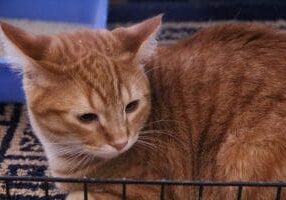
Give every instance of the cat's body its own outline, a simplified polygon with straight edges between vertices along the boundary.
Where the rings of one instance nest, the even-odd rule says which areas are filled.
[[[285,55],[286,45],[286,37],[285,33],[249,24],[230,24],[222,26],[218,26],[205,29],[189,38],[172,45],[158,49],[158,53],[146,67],[148,72],[149,67],[155,69],[148,75],[153,93],[152,116],[151,121],[162,119],[171,120],[169,130],[177,123],[181,129],[173,131],[173,135],[188,141],[190,145],[188,159],[189,177],[194,180],[233,180],[256,181],[274,181],[286,179],[286,59]],[[274,189],[272,194],[264,188],[249,194],[248,199],[274,199]],[[232,199],[224,190],[210,197],[209,199]],[[160,125],[154,129],[161,129]]]
[[[135,26],[131,31],[133,40],[135,31],[139,28],[144,39],[132,41],[129,36],[125,37],[124,29],[118,29],[113,32],[132,50],[128,53],[121,53],[120,46],[110,51],[111,46],[90,53],[91,57],[84,65],[73,68],[73,77],[78,81],[72,86],[70,80],[52,87],[53,91],[44,89],[40,92],[29,81],[33,80],[42,86],[41,77],[26,77],[25,87],[32,125],[36,133],[43,143],[49,159],[49,165],[54,176],[69,177],[97,177],[108,178],[161,179],[197,180],[201,179],[218,180],[269,181],[286,180],[286,37],[285,33],[253,25],[229,25],[213,27],[203,30],[189,38],[170,45],[150,49],[146,43],[149,39],[151,34],[158,25],[158,17],[147,21],[147,25],[152,31],[146,31],[146,22]],[[57,155],[57,145],[64,145],[53,140],[70,137],[61,125],[66,118],[61,113],[77,105],[70,103],[79,96],[76,84],[81,84],[79,90],[87,91],[90,103],[94,100],[89,90],[83,87],[96,87],[97,82],[93,83],[92,78],[103,81],[99,85],[107,91],[96,92],[96,99],[104,99],[104,94],[109,94],[109,105],[120,96],[128,96],[120,86],[127,85],[126,81],[131,80],[131,86],[139,84],[139,94],[142,89],[138,115],[132,118],[136,130],[142,127],[138,140],[129,151],[122,152],[114,157],[115,152],[107,155],[115,158],[108,160],[94,157],[86,160],[81,159],[85,156],[84,152],[75,155],[61,147]],[[159,199],[160,187],[144,186],[128,186],[127,193],[129,199]],[[120,199],[121,187],[101,186],[89,187],[91,196],[97,200]],[[198,192],[198,187],[166,187],[166,199],[194,199]],[[235,199],[236,188],[204,188],[204,199]],[[247,189],[242,193],[246,199],[274,199],[276,189]],[[50,49],[43,56],[27,54],[53,73],[57,66],[41,61],[53,58],[53,63],[59,60]],[[70,118],[69,126],[80,133],[80,137],[90,140],[94,138],[84,129],[74,125]],[[128,68],[128,63],[134,58],[144,67],[146,76],[137,68]],[[82,37],[75,35],[85,44],[98,39],[91,37],[91,32]],[[72,191],[81,190],[82,186],[62,184],[60,188]],[[97,59],[106,61],[101,63],[102,69],[91,67],[85,74],[86,67],[96,63]],[[69,199],[80,199],[84,195],[75,192],[70,194]],[[106,141],[119,150],[123,149],[112,143],[113,139],[100,138],[96,140]],[[17,37],[9,36],[9,27],[4,27],[4,31],[11,41],[16,40],[17,46]],[[45,84],[59,79],[50,75],[44,79]],[[76,49],[72,52],[61,53],[69,60],[71,55],[82,49]],[[57,75],[68,69],[65,64],[61,69],[56,70]],[[98,69],[96,79],[91,74]],[[121,123],[113,121],[115,129]],[[55,113],[62,117],[55,121]],[[147,121],[150,106],[152,110]],[[124,131],[110,138],[122,135]],[[106,71],[107,64],[112,67]],[[52,91],[51,99],[47,94]],[[109,40],[115,40],[111,34]],[[76,66],[73,59],[71,66]],[[69,95],[69,101],[64,100]],[[20,49],[24,47],[18,43]],[[151,105],[147,104],[151,98]],[[65,145],[69,146],[69,139]],[[94,102],[98,105],[103,102]],[[90,83],[85,86],[85,81]],[[75,45],[71,44],[68,49]]]

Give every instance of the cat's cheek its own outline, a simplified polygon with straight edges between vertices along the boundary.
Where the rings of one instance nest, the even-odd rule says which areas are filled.
[[[129,149],[138,141],[139,135],[137,132],[135,135],[130,137],[127,145],[124,149],[126,151]]]

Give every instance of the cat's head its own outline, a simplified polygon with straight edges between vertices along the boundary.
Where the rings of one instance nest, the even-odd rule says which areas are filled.
[[[112,158],[129,149],[137,140],[140,129],[148,117],[150,109],[150,97],[149,84],[144,72],[144,65],[151,57],[156,47],[155,37],[161,23],[161,15],[126,28],[118,28],[111,31],[105,30],[88,30],[51,36],[41,35],[34,35],[6,23],[1,23],[2,30],[1,32],[6,56],[13,64],[14,69],[20,70],[23,75],[23,81],[32,127],[43,143],[52,143],[62,148],[61,153],[66,152],[70,153],[80,151],[105,159]]]

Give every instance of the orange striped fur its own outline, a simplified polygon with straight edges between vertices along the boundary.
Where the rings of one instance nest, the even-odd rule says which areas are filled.
[[[161,15],[127,28],[119,28],[112,31],[102,30],[89,30],[52,36],[36,36],[5,23],[1,24],[3,32],[2,36],[8,56],[17,64],[22,66],[24,86],[31,123],[35,133],[41,141],[45,149],[53,176],[70,177],[86,177],[152,179],[195,179],[262,181],[270,181],[285,180],[286,176],[286,81],[286,34],[277,30],[252,24],[231,24],[207,28],[177,43],[156,48],[155,37],[161,22]],[[90,199],[103,200],[120,199],[121,187],[117,186],[96,185],[89,187]],[[150,186],[131,186],[127,188],[128,199],[147,200],[159,199],[160,187]],[[194,199],[198,194],[198,187],[166,187],[166,199]],[[204,189],[204,199],[235,199],[236,189],[230,187],[222,189],[214,187]],[[246,188],[243,192],[243,199],[260,200],[274,199],[276,190],[264,188],[262,190]],[[67,199],[72,200],[83,199],[80,185],[60,184],[57,187],[71,192]],[[99,119],[86,122],[80,121],[78,117],[86,113],[96,113]],[[127,111],[126,105],[135,100],[139,100],[139,104],[131,112]],[[282,199],[286,199],[286,194],[282,193]]]

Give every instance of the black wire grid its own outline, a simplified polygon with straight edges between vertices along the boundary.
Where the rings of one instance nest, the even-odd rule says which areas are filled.
[[[212,186],[227,187],[231,186],[237,188],[237,200],[242,200],[242,195],[243,187],[264,187],[275,188],[277,189],[276,193],[275,200],[280,200],[282,188],[286,187],[286,182],[252,182],[230,181],[197,181],[185,180],[181,181],[165,180],[143,180],[121,179],[101,179],[79,178],[69,178],[47,177],[29,177],[7,176],[0,176],[0,182],[5,182],[6,199],[11,199],[10,190],[9,185],[15,181],[30,182],[40,182],[44,183],[45,187],[44,187],[46,199],[49,199],[49,183],[78,183],[82,184],[84,193],[84,200],[88,200],[88,196],[87,194],[88,188],[88,184],[99,184],[122,185],[122,200],[127,200],[127,195],[126,188],[130,185],[148,185],[159,186],[161,187],[160,194],[157,196],[160,197],[160,200],[164,200],[165,196],[164,192],[165,190],[165,186],[195,186],[199,187],[199,192],[196,198],[198,200],[203,200],[203,191],[206,186],[210,187]]]

